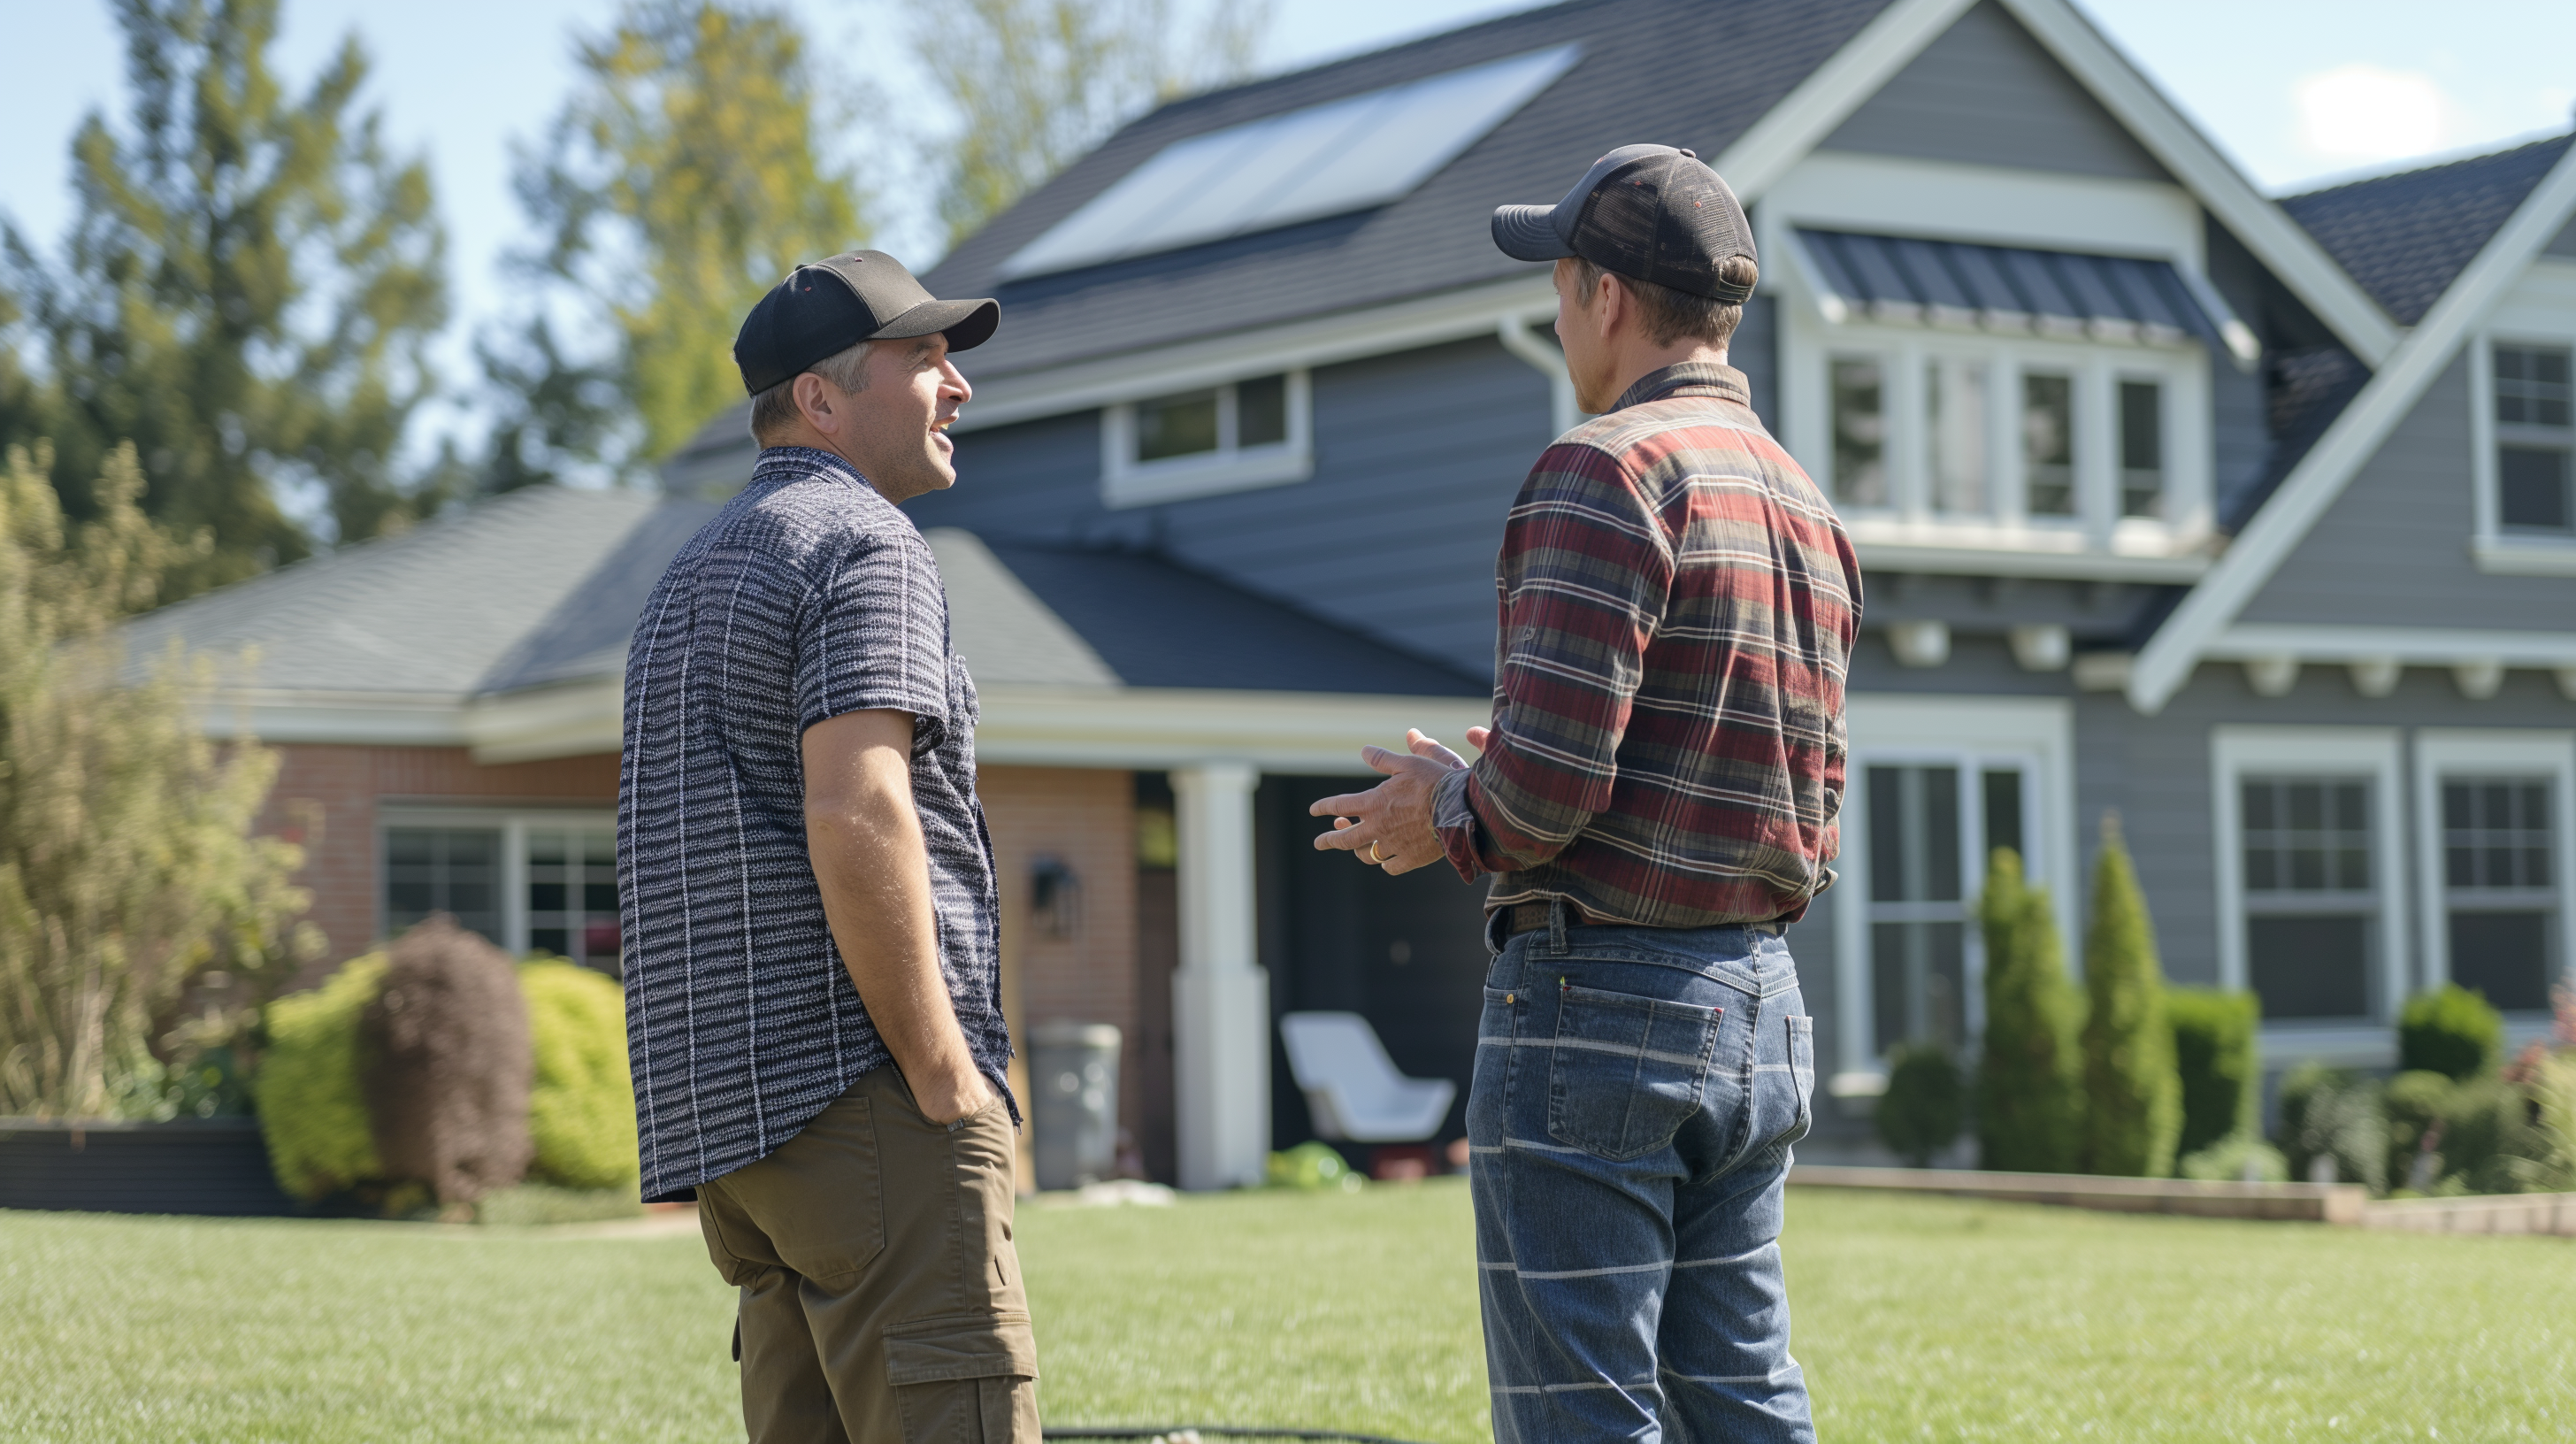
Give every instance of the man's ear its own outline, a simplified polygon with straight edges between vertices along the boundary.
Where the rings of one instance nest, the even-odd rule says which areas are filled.
[[[798,374],[792,381],[792,396],[798,410],[815,430],[829,435],[833,429],[830,421],[833,415],[830,390],[819,375],[811,371]]]

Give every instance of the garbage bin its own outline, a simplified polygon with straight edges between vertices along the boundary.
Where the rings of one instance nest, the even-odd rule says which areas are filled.
[[[1114,1025],[1058,1020],[1038,1025],[1033,1031],[1031,1068],[1036,1186],[1043,1190],[1068,1189],[1109,1177],[1114,1170],[1118,1122],[1117,1084],[1122,1033]]]

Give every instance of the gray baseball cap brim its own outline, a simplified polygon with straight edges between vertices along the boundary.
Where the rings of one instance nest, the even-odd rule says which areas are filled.
[[[1492,220],[1492,234],[1497,247],[1515,260],[1545,262],[1577,256],[1570,242],[1587,197],[1610,173],[1635,160],[1655,155],[1676,153],[1672,146],[1640,143],[1619,147],[1600,158],[1556,205],[1509,205],[1496,208]]]

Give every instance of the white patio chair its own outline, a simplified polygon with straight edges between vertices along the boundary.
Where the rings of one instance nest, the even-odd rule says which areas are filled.
[[[1456,1083],[1447,1079],[1413,1079],[1398,1072],[1369,1022],[1357,1013],[1334,1011],[1284,1013],[1278,1020],[1294,1078],[1308,1100],[1315,1129],[1324,1139],[1366,1143],[1403,1143],[1428,1139],[1439,1129],[1455,1097]]]

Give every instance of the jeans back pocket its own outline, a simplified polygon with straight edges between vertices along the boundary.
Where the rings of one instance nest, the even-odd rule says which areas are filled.
[[[1553,1140],[1608,1160],[1631,1160],[1666,1145],[1698,1108],[1723,1009],[1568,985],[1561,990],[1550,1068],[1548,1129]]]

